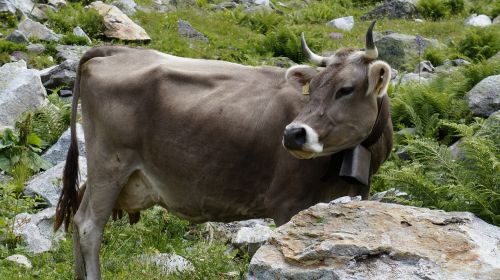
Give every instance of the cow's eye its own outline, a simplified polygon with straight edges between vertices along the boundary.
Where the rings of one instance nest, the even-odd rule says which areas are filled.
[[[337,91],[335,98],[338,99],[342,97],[350,94],[353,93],[354,89],[354,87],[343,87]]]

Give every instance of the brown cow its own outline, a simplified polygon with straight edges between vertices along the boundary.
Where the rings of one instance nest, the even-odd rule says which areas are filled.
[[[367,33],[366,50],[341,49],[329,58],[314,55],[302,39],[304,50],[312,62],[325,67],[318,69],[304,65],[283,69],[271,67],[250,67],[227,62],[176,57],[155,51],[118,47],[98,47],[87,52],[81,59],[74,91],[71,124],[72,139],[64,172],[63,189],[57,210],[56,230],[65,219],[67,225],[74,212],[74,243],[77,279],[100,279],[99,254],[104,226],[115,208],[134,214],[155,204],[159,204],[178,216],[195,222],[226,221],[270,216],[280,226],[299,211],[312,205],[346,195],[361,195],[367,199],[369,187],[354,180],[349,180],[340,176],[342,162],[356,169],[364,164],[368,173],[373,174],[387,157],[392,147],[392,130],[386,94],[391,68],[384,62],[376,60],[377,52],[372,39],[373,22]],[[88,161],[88,176],[81,203],[78,197],[78,153],[75,131],[76,113],[79,98],[81,103]],[[371,157],[356,156],[350,149],[361,144],[367,148]]]

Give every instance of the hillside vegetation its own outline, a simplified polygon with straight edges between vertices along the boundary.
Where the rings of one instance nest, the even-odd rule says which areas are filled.
[[[394,83],[389,90],[393,123],[396,134],[394,152],[373,179],[372,193],[393,189],[404,191],[407,195],[387,198],[400,203],[449,211],[469,211],[491,224],[500,226],[500,116],[492,120],[473,116],[464,97],[479,82],[489,76],[500,74],[500,23],[484,28],[464,26],[464,19],[472,13],[482,13],[494,18],[500,14],[500,2],[485,0],[421,0],[417,6],[424,22],[416,22],[411,19],[379,19],[375,30],[380,33],[389,31],[435,39],[442,43],[442,48],[428,48],[425,52],[412,54],[399,74],[412,69],[422,60],[430,60],[435,67],[459,58],[472,62],[452,71],[440,73],[432,81],[400,84]],[[249,65],[278,65],[277,56],[287,65],[306,62],[300,47],[300,33],[304,32],[311,49],[318,53],[328,53],[342,47],[364,47],[364,36],[370,21],[361,21],[360,17],[370,11],[380,1],[344,0],[307,1],[293,0],[271,1],[277,9],[267,12],[249,12],[241,8],[215,10],[216,5],[226,1],[214,0],[180,1],[176,8],[167,12],[138,10],[130,18],[144,28],[151,38],[151,42],[131,43],[105,38],[102,18],[94,11],[85,9],[86,1],[69,2],[57,12],[47,12],[46,25],[63,36],[61,43],[72,45],[129,45],[153,49],[179,56],[223,60]],[[224,241],[207,237],[206,225],[195,225],[174,216],[159,208],[144,211],[138,224],[130,226],[125,218],[109,222],[106,228],[101,254],[103,279],[244,279],[249,261],[248,255],[229,250]],[[6,129],[0,137],[0,170],[11,179],[0,181],[0,279],[73,279],[72,239],[69,235],[52,251],[39,254],[27,253],[24,244],[13,232],[13,218],[21,212],[35,213],[44,206],[41,199],[25,196],[23,192],[26,181],[33,175],[52,166],[39,157],[41,153],[57,141],[69,124],[70,103],[58,97],[61,87],[49,91],[49,106],[24,114],[13,130]],[[158,267],[141,261],[142,254],[151,255],[158,252],[177,253],[192,262],[195,271],[163,276]],[[4,37],[16,29],[19,19],[1,15],[0,35],[0,65],[9,62],[14,51],[26,52],[27,45],[8,42]],[[28,67],[42,69],[58,64],[55,43],[30,38],[31,43],[42,43],[46,49],[40,54],[27,53]],[[207,38],[208,42],[181,37],[178,33],[178,19],[187,21]],[[326,26],[326,21],[345,16],[354,16],[354,28],[348,32]],[[33,269],[26,269],[3,259],[15,253],[23,253],[33,262]],[[91,44],[71,32],[75,26],[80,26],[92,40]],[[449,147],[458,141],[460,156],[455,155]],[[153,0],[139,0],[138,5],[152,6]],[[342,33],[341,38],[331,39],[330,32]]]

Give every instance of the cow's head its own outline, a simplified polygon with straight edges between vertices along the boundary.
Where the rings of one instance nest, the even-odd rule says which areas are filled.
[[[387,63],[376,60],[378,53],[373,41],[373,28],[376,22],[372,22],[366,34],[366,50],[357,50],[352,48],[340,49],[333,55],[329,57],[322,57],[313,53],[308,47],[302,33],[302,49],[312,63],[325,68],[321,70],[308,66],[302,65],[291,67],[286,73],[287,80],[298,90],[309,94],[310,100],[295,119],[286,126],[283,137],[283,145],[294,156],[302,159],[328,155],[343,150],[354,147],[368,137],[375,123],[378,114],[377,97],[385,94],[390,80],[391,68]]]

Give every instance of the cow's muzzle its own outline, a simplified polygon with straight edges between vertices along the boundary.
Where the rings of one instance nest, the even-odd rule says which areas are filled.
[[[285,129],[283,136],[283,143],[284,147],[291,151],[301,151],[313,154],[321,153],[323,150],[323,146],[318,140],[318,134],[309,125],[293,123],[288,125]]]

